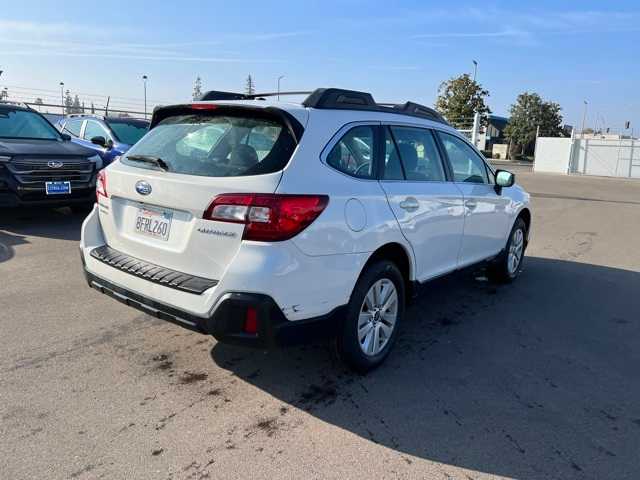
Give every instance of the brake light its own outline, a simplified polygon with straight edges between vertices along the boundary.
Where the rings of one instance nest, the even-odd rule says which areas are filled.
[[[196,104],[191,104],[191,108],[194,110],[214,110],[218,108],[219,107],[215,104],[195,103]]]
[[[96,201],[100,202],[99,201],[100,196],[105,196],[103,197],[108,198],[106,173],[104,169],[99,171],[98,172],[96,178]]]
[[[214,199],[203,215],[204,219],[226,222],[246,224],[242,239],[260,241],[282,241],[292,238],[311,224],[322,212],[328,204],[329,197],[325,195],[254,194],[221,194]]]

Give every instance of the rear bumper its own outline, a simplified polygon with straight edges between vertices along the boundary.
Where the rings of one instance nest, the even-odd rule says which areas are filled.
[[[49,207],[57,207],[75,205],[89,205],[95,202],[95,191],[91,190],[84,193],[70,195],[49,196],[43,195],[31,195],[27,197],[21,197],[15,193],[6,191],[4,192],[0,191],[0,207],[34,207],[38,206]]]
[[[157,318],[176,324],[193,331],[214,336],[220,342],[264,349],[306,343],[319,338],[328,338],[335,335],[344,311],[344,307],[338,307],[328,314],[320,317],[293,321],[288,320],[272,298],[261,294],[235,292],[222,295],[210,317],[200,317],[178,309],[165,305],[145,296],[114,284],[90,273],[85,269],[85,275],[89,286],[127,305]],[[248,308],[256,309],[257,317],[257,333],[253,334],[243,331]]]

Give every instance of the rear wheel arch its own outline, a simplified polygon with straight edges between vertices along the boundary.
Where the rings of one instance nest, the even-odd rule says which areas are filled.
[[[394,263],[401,272],[405,285],[405,292],[409,295],[411,288],[414,271],[412,258],[409,253],[406,247],[399,243],[394,242],[392,243],[388,243],[380,247],[373,252],[361,270],[360,277],[369,266],[378,261],[383,260],[388,260]]]

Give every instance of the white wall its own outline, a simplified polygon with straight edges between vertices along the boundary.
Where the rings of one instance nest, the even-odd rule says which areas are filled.
[[[592,175],[622,177],[640,177],[640,142],[628,139],[617,140],[613,139],[587,139],[576,138],[574,146],[572,172]]]
[[[568,174],[569,170],[571,151],[571,144],[572,140],[569,138],[558,138],[538,137],[536,143],[534,167],[535,172]]]
[[[589,175],[640,178],[640,141],[627,139],[577,138],[572,140],[568,138],[556,138],[538,137],[536,144],[534,170],[538,172],[559,173],[563,174],[574,173]]]

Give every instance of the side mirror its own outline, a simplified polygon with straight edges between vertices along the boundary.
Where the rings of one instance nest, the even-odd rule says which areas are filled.
[[[495,181],[497,186],[503,188],[507,188],[513,186],[515,182],[515,175],[509,171],[503,170],[497,170],[495,176]]]
[[[98,145],[104,148],[106,148],[107,144],[106,139],[102,136],[96,136],[91,138],[91,143]]]
[[[63,140],[64,141],[71,141],[71,136],[69,134],[63,133],[62,132],[61,137]]]

